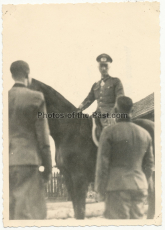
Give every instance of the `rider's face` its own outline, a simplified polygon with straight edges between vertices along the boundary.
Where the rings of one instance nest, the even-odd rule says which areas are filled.
[[[107,75],[108,73],[109,68],[108,63],[100,63],[99,66],[99,70],[102,75]]]

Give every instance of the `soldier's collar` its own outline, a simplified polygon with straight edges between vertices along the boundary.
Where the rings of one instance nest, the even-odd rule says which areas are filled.
[[[131,118],[129,117],[125,117],[127,118],[116,118],[116,122],[118,123],[119,122],[131,122]]]
[[[25,84],[18,82],[17,82],[13,85],[14,89],[16,87],[26,87]]]
[[[101,78],[101,82],[103,79],[104,82],[108,80],[110,77],[108,74],[107,76],[106,76],[103,78]]]

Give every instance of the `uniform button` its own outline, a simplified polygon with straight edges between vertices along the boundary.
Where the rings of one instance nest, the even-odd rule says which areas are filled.
[[[99,98],[102,99],[102,97]]]

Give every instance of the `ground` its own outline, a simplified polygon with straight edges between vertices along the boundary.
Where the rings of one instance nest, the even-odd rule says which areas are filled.
[[[73,211],[72,204],[70,201],[66,202],[53,202],[47,201],[47,219],[73,219],[74,217]],[[88,219],[101,219],[105,217],[103,217],[104,207],[104,202],[94,202],[89,200],[86,204],[86,213],[85,218]],[[145,206],[146,212],[147,212],[148,205]]]
[[[47,219],[67,219],[74,218],[72,204],[71,202],[47,202]],[[95,218],[103,218],[104,206],[104,202],[99,202],[97,203],[87,203],[86,206],[86,218],[94,219]]]

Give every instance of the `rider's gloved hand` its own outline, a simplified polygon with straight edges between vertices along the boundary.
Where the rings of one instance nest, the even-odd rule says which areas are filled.
[[[78,110],[75,112],[80,113],[83,111],[81,109],[76,109]]]
[[[83,104],[82,104],[78,107],[77,112],[78,113],[82,112]]]

